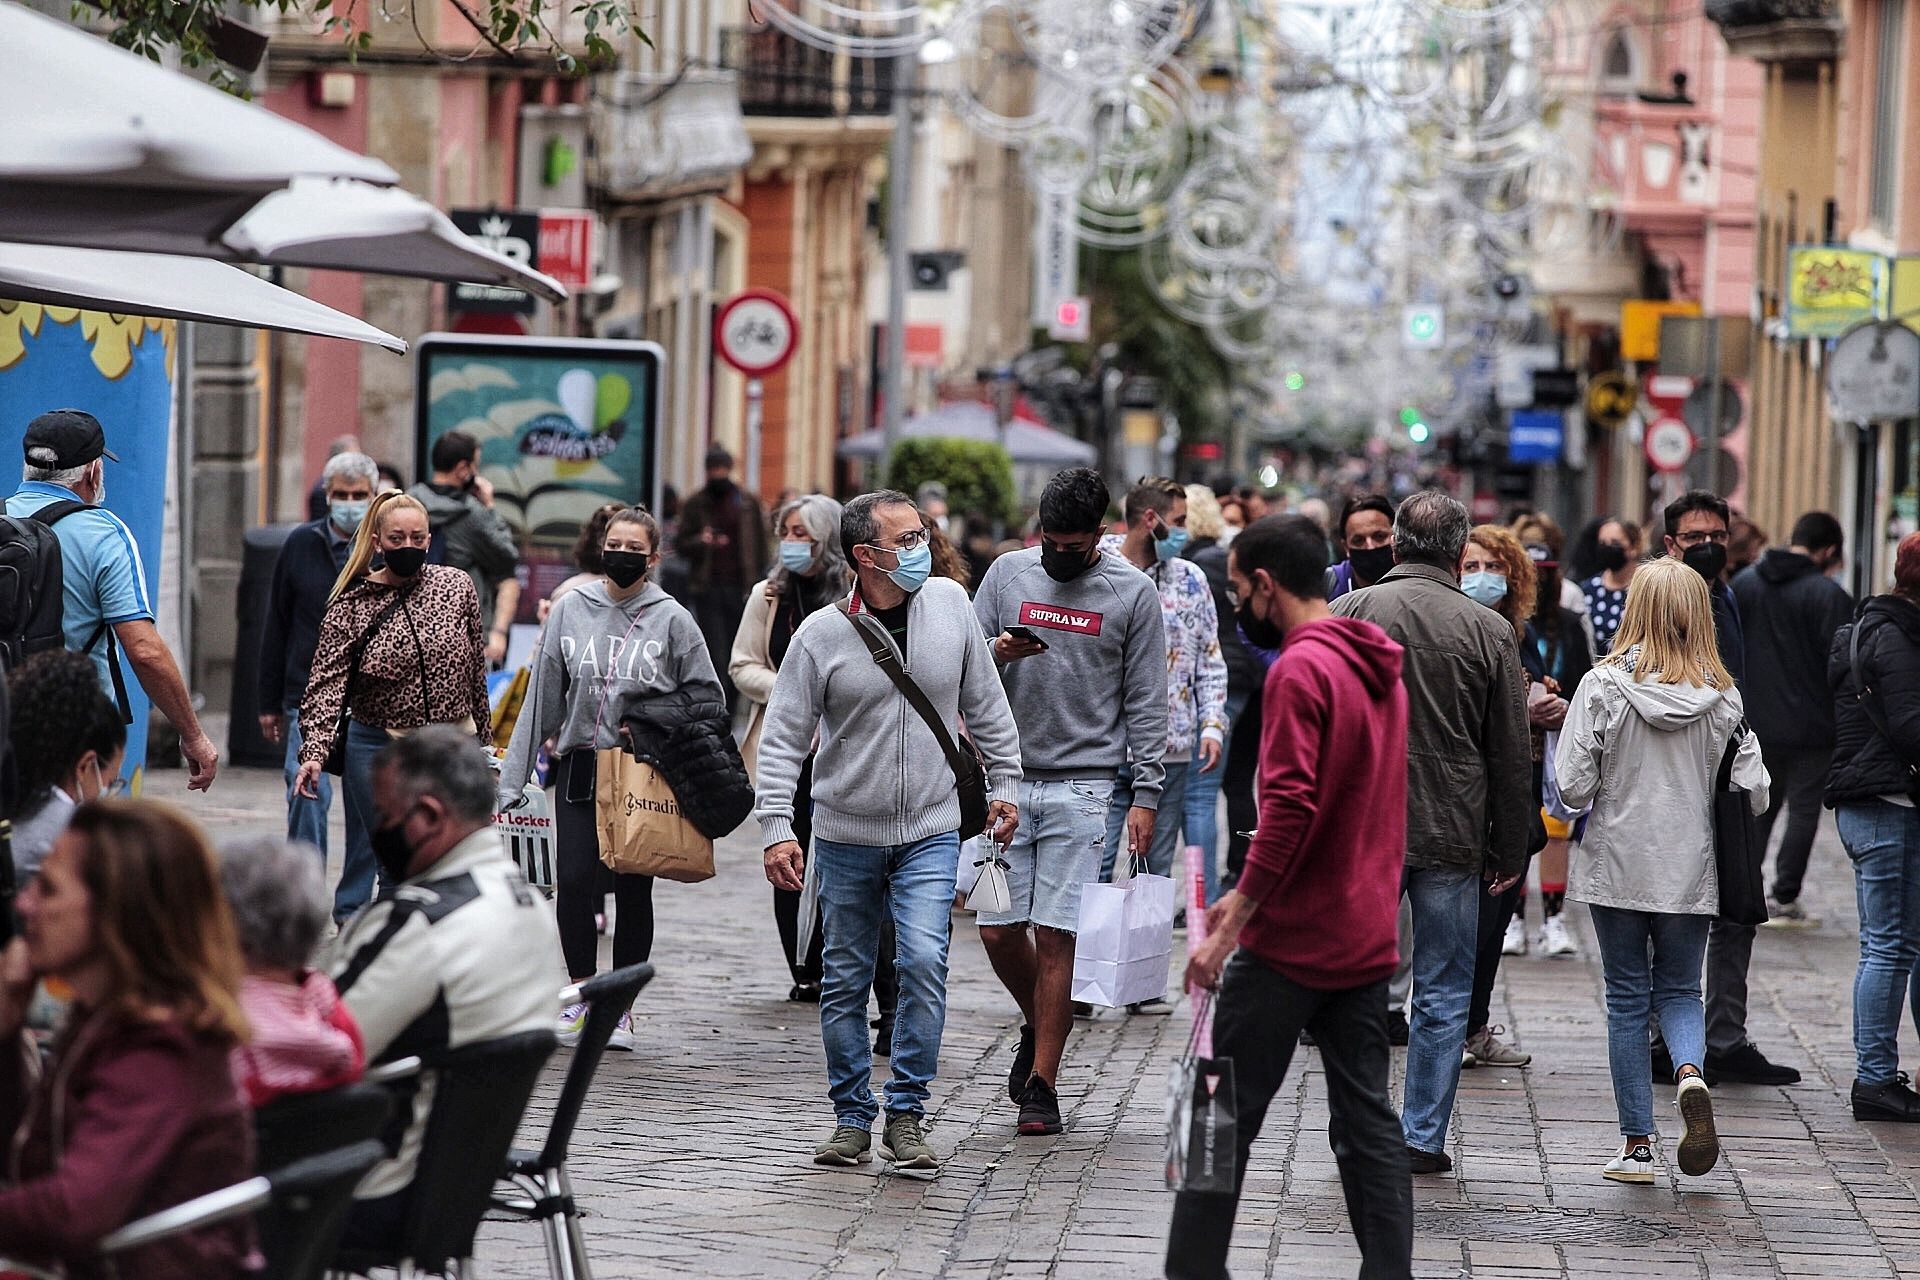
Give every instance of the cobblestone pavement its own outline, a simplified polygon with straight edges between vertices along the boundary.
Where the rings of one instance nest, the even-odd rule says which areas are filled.
[[[714,882],[658,886],[657,981],[641,996],[637,1052],[608,1055],[578,1132],[573,1167],[598,1277],[1140,1277],[1158,1275],[1172,1197],[1162,1189],[1161,1134],[1167,1071],[1187,1036],[1188,1016],[1130,1020],[1110,1014],[1076,1025],[1060,1083],[1069,1129],[1055,1139],[1016,1139],[1003,1087],[1018,1018],[989,971],[969,917],[956,916],[951,1001],[930,1135],[947,1164],[932,1183],[892,1177],[878,1164],[853,1172],[815,1170],[810,1149],[831,1125],[814,1009],[791,1004],[754,839],[722,841]],[[1536,1059],[1529,1069],[1464,1072],[1451,1142],[1455,1173],[1417,1180],[1416,1273],[1423,1277],[1867,1277],[1920,1275],[1920,1130],[1851,1120],[1850,992],[1856,951],[1851,871],[1828,820],[1814,858],[1807,901],[1823,928],[1762,932],[1754,953],[1751,1032],[1765,1050],[1806,1074],[1799,1087],[1715,1090],[1726,1158],[1707,1178],[1672,1180],[1677,1115],[1661,1089],[1660,1186],[1625,1188],[1598,1177],[1617,1135],[1607,1067],[1599,965],[1582,910],[1573,906],[1581,956],[1508,958],[1496,996],[1495,1020]],[[1358,1267],[1326,1141],[1325,1091],[1316,1055],[1304,1050],[1256,1148],[1232,1260],[1236,1277],[1352,1276]],[[274,829],[280,816],[277,774],[229,770],[210,795],[183,801],[219,834]],[[504,1224],[483,1229],[479,1269],[483,1276],[536,1277],[546,1273],[537,1233]],[[530,1126],[542,1124],[566,1058],[563,1050],[541,1091]],[[177,798],[176,774],[159,773],[149,793]],[[1909,1027],[1902,1057],[1920,1061]]]

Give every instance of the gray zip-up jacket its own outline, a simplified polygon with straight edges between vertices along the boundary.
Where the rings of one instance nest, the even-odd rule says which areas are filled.
[[[811,798],[814,835],[835,842],[871,846],[900,846],[959,828],[960,815],[954,775],[931,730],[876,663],[856,625],[833,606],[807,617],[792,639],[767,706],[759,745],[756,812],[766,848],[790,839],[800,768],[818,739]],[[963,588],[946,578],[933,578],[911,598],[903,666],[940,713],[951,735],[963,725],[986,759],[990,799],[1018,803],[1020,739],[1003,689]]]

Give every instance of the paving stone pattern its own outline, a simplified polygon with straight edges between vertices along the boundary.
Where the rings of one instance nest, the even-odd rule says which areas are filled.
[[[640,998],[637,1052],[608,1055],[577,1133],[572,1167],[599,1280],[651,1277],[1141,1277],[1159,1275],[1172,1197],[1163,1189],[1162,1138],[1168,1072],[1190,1029],[1185,1002],[1171,1019],[1104,1016],[1075,1026],[1060,1084],[1068,1131],[1055,1138],[1017,1138],[1004,1084],[1019,1020],[985,963],[970,916],[956,915],[948,1022],[929,1133],[946,1166],[931,1183],[890,1176],[879,1162],[855,1171],[816,1170],[810,1149],[831,1127],[815,1008],[791,1004],[755,839],[739,835],[720,844],[717,879],[701,886],[658,885],[657,980]],[[1508,958],[1493,1015],[1536,1060],[1529,1069],[1465,1071],[1451,1138],[1454,1174],[1417,1180],[1416,1274],[1423,1277],[1920,1277],[1920,1130],[1851,1120],[1850,992],[1857,948],[1851,871],[1828,819],[1813,861],[1807,900],[1822,929],[1762,932],[1755,949],[1750,1031],[1769,1055],[1802,1069],[1806,1081],[1792,1088],[1721,1087],[1714,1094],[1727,1156],[1707,1178],[1677,1180],[1671,1161],[1679,1126],[1669,1089],[1660,1089],[1659,1186],[1621,1187],[1598,1176],[1618,1137],[1607,1067],[1600,968],[1582,910],[1569,907],[1583,951],[1579,958]],[[1358,1267],[1326,1138],[1325,1090],[1316,1054],[1302,1050],[1255,1150],[1231,1261],[1235,1277],[1352,1276]],[[271,830],[279,821],[277,773],[224,771],[212,797],[184,802],[218,831]],[[546,1265],[537,1231],[491,1223],[482,1230],[481,1275],[543,1277]],[[563,1049],[540,1089],[526,1137],[538,1137],[566,1061]],[[1911,1027],[1903,1035],[1903,1058],[1920,1062]]]

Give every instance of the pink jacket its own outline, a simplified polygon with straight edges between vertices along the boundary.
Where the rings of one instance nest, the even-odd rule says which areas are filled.
[[[365,1059],[360,1030],[327,974],[310,970],[298,986],[249,975],[242,984],[241,1003],[252,1029],[251,1041],[232,1050],[233,1075],[251,1107],[257,1108],[283,1095],[315,1092],[358,1081],[364,1070]]]

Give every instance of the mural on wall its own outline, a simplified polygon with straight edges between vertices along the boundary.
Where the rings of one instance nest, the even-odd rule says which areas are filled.
[[[0,462],[15,478],[0,488],[0,495],[14,492],[26,423],[39,414],[53,408],[78,408],[93,414],[103,425],[108,446],[121,460],[106,463],[106,506],[128,526],[135,539],[149,596],[157,600],[173,404],[173,350],[177,325],[172,321],[0,300]],[[144,774],[149,700],[122,656],[123,672],[133,714],[123,773],[137,793]]]

